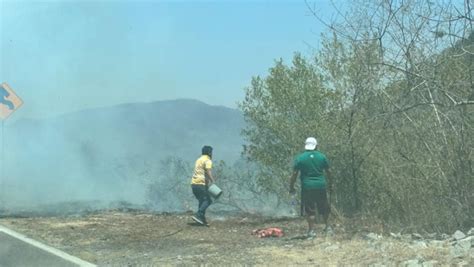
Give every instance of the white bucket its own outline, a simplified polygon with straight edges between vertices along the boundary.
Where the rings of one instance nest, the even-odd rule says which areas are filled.
[[[217,185],[213,184],[209,186],[208,191],[212,197],[216,200],[218,198],[219,198],[222,193],[222,191]]]

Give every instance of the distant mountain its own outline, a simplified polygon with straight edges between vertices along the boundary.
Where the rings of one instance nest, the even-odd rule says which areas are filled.
[[[111,107],[86,110],[44,120],[19,120],[5,128],[5,178],[3,182],[7,189],[6,197],[11,200],[53,202],[58,199],[76,199],[85,198],[89,199],[92,194],[104,199],[110,190],[103,189],[121,185],[120,191],[134,191],[133,186],[129,184],[124,185],[123,180],[132,179],[129,164],[135,164],[134,171],[141,168],[145,173],[148,166],[154,168],[163,160],[170,157],[176,157],[190,161],[198,158],[202,145],[210,145],[214,147],[214,159],[231,163],[239,158],[243,142],[240,132],[244,125],[242,114],[237,110],[220,106],[212,106],[196,100],[182,99],[179,100],[124,104]]]

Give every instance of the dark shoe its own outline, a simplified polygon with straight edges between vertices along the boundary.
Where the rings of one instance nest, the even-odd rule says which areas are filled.
[[[196,222],[201,225],[205,225],[205,222],[198,216],[192,216],[192,219]]]

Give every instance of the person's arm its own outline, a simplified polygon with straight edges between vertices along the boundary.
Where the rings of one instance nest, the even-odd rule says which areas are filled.
[[[215,182],[215,178],[213,177],[211,169],[212,169],[212,165],[213,165],[211,160],[207,160],[204,164],[205,175],[206,183],[206,184],[213,183]]]
[[[215,178],[213,177],[211,169],[206,169],[206,179],[207,179],[212,183],[216,182],[215,181]]]
[[[290,178],[290,191],[289,189],[290,194],[296,193],[295,192],[295,190],[294,185],[296,181],[296,179],[298,176],[299,172],[298,170],[294,170]]]

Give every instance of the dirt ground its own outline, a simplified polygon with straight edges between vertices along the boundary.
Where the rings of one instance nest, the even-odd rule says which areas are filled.
[[[434,247],[430,246],[414,249],[408,242],[388,237],[379,242],[374,242],[365,238],[366,233],[339,224],[335,228],[335,236],[323,236],[322,225],[318,225],[318,235],[316,239],[310,240],[298,239],[306,232],[306,222],[301,218],[266,218],[247,216],[226,217],[209,214],[208,219],[211,223],[210,227],[193,225],[190,214],[154,214],[141,211],[106,211],[80,216],[54,217],[0,218],[1,224],[34,239],[101,266],[152,266],[175,265],[229,265],[233,264],[246,265],[302,265],[323,266],[346,265],[394,265],[418,258],[425,262],[434,260],[439,265],[474,263],[471,259],[450,259],[448,245]],[[281,227],[286,235],[280,238],[259,238],[251,234],[252,230],[267,227]]]

